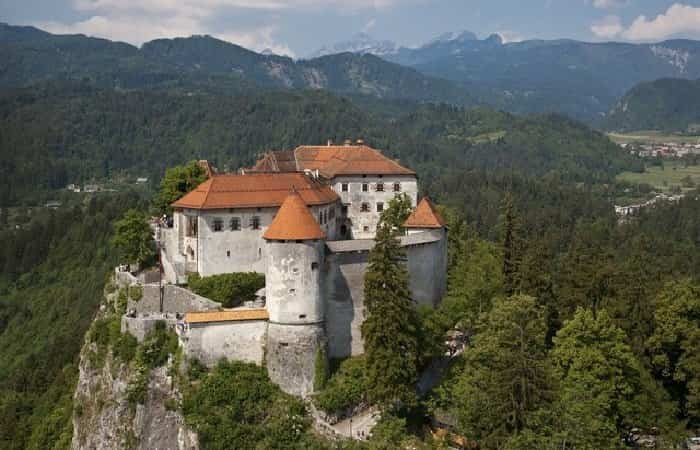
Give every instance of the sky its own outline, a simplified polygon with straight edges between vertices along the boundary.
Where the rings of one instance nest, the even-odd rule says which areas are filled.
[[[78,33],[132,43],[136,45],[157,38],[207,34],[259,51],[269,48],[276,53],[302,58],[325,45],[350,39],[359,32],[365,32],[378,39],[388,39],[405,46],[417,46],[445,32],[468,30],[483,38],[497,32],[506,40],[569,38],[588,41],[610,41],[648,42],[674,38],[700,39],[700,0],[669,1],[665,0],[0,0],[0,21],[15,25],[32,25],[54,33]]]

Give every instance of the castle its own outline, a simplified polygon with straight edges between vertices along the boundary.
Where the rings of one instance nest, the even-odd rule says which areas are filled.
[[[403,226],[407,233],[399,239],[406,252],[412,299],[419,304],[434,306],[440,302],[446,289],[447,231],[444,221],[427,198],[418,201],[417,177],[413,171],[359,141],[355,144],[298,147],[292,151],[275,151],[265,154],[254,167],[237,174],[211,174],[208,180],[173,204],[173,227],[160,230],[162,269],[170,288],[165,301],[170,310],[185,313],[177,326],[181,344],[188,356],[211,366],[222,358],[265,364],[271,379],[289,393],[305,396],[313,392],[315,365],[319,357],[343,358],[364,352],[360,328],[364,315],[364,275],[381,213],[395,195],[406,194],[415,209]],[[202,276],[249,271],[265,274],[265,288],[256,305],[224,310],[201,298],[181,300],[176,286],[186,283],[188,273],[196,272]]]

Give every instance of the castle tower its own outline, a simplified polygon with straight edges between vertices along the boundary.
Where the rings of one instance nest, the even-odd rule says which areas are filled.
[[[404,223],[403,226],[408,236],[405,239],[409,246],[407,249],[409,270],[413,275],[410,280],[410,286],[413,297],[418,303],[435,307],[445,294],[447,285],[447,228],[444,220],[428,197],[424,197]],[[412,242],[427,242],[431,244],[409,245]],[[430,265],[424,262],[430,260]]]
[[[266,272],[266,304],[269,315],[269,320],[266,350],[266,364],[270,378],[286,392],[304,397],[313,393],[317,359],[326,357],[326,341],[324,327],[324,305],[322,297],[322,271],[325,247],[325,235],[298,192],[292,191],[284,201],[273,221],[263,236],[266,242],[267,267]]]

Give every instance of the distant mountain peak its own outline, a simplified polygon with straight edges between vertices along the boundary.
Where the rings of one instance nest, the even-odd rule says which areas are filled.
[[[431,40],[423,46],[428,46],[434,44],[450,42],[460,42],[473,41],[478,39],[475,33],[467,30],[457,31],[458,32],[453,31],[444,33]]]
[[[368,53],[380,56],[384,55],[395,54],[398,48],[395,42],[388,40],[377,40],[365,32],[357,32],[350,40],[339,42],[329,46],[325,46],[310,55],[310,58],[314,58],[334,54],[347,52],[356,53]]]

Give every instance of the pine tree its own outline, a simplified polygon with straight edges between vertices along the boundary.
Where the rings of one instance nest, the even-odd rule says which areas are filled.
[[[361,328],[365,349],[370,399],[386,407],[394,406],[397,402],[410,403],[414,396],[414,384],[417,378],[418,344],[417,314],[410,296],[407,271],[405,267],[405,254],[397,238],[396,231],[389,226],[378,227],[375,247],[370,253],[364,288],[365,298],[365,319]]]
[[[517,228],[518,228],[517,217],[511,193],[506,193],[503,204],[503,234],[502,238],[503,256],[503,266],[504,290],[507,296],[513,296],[518,288],[518,274],[520,262],[519,246]]]

